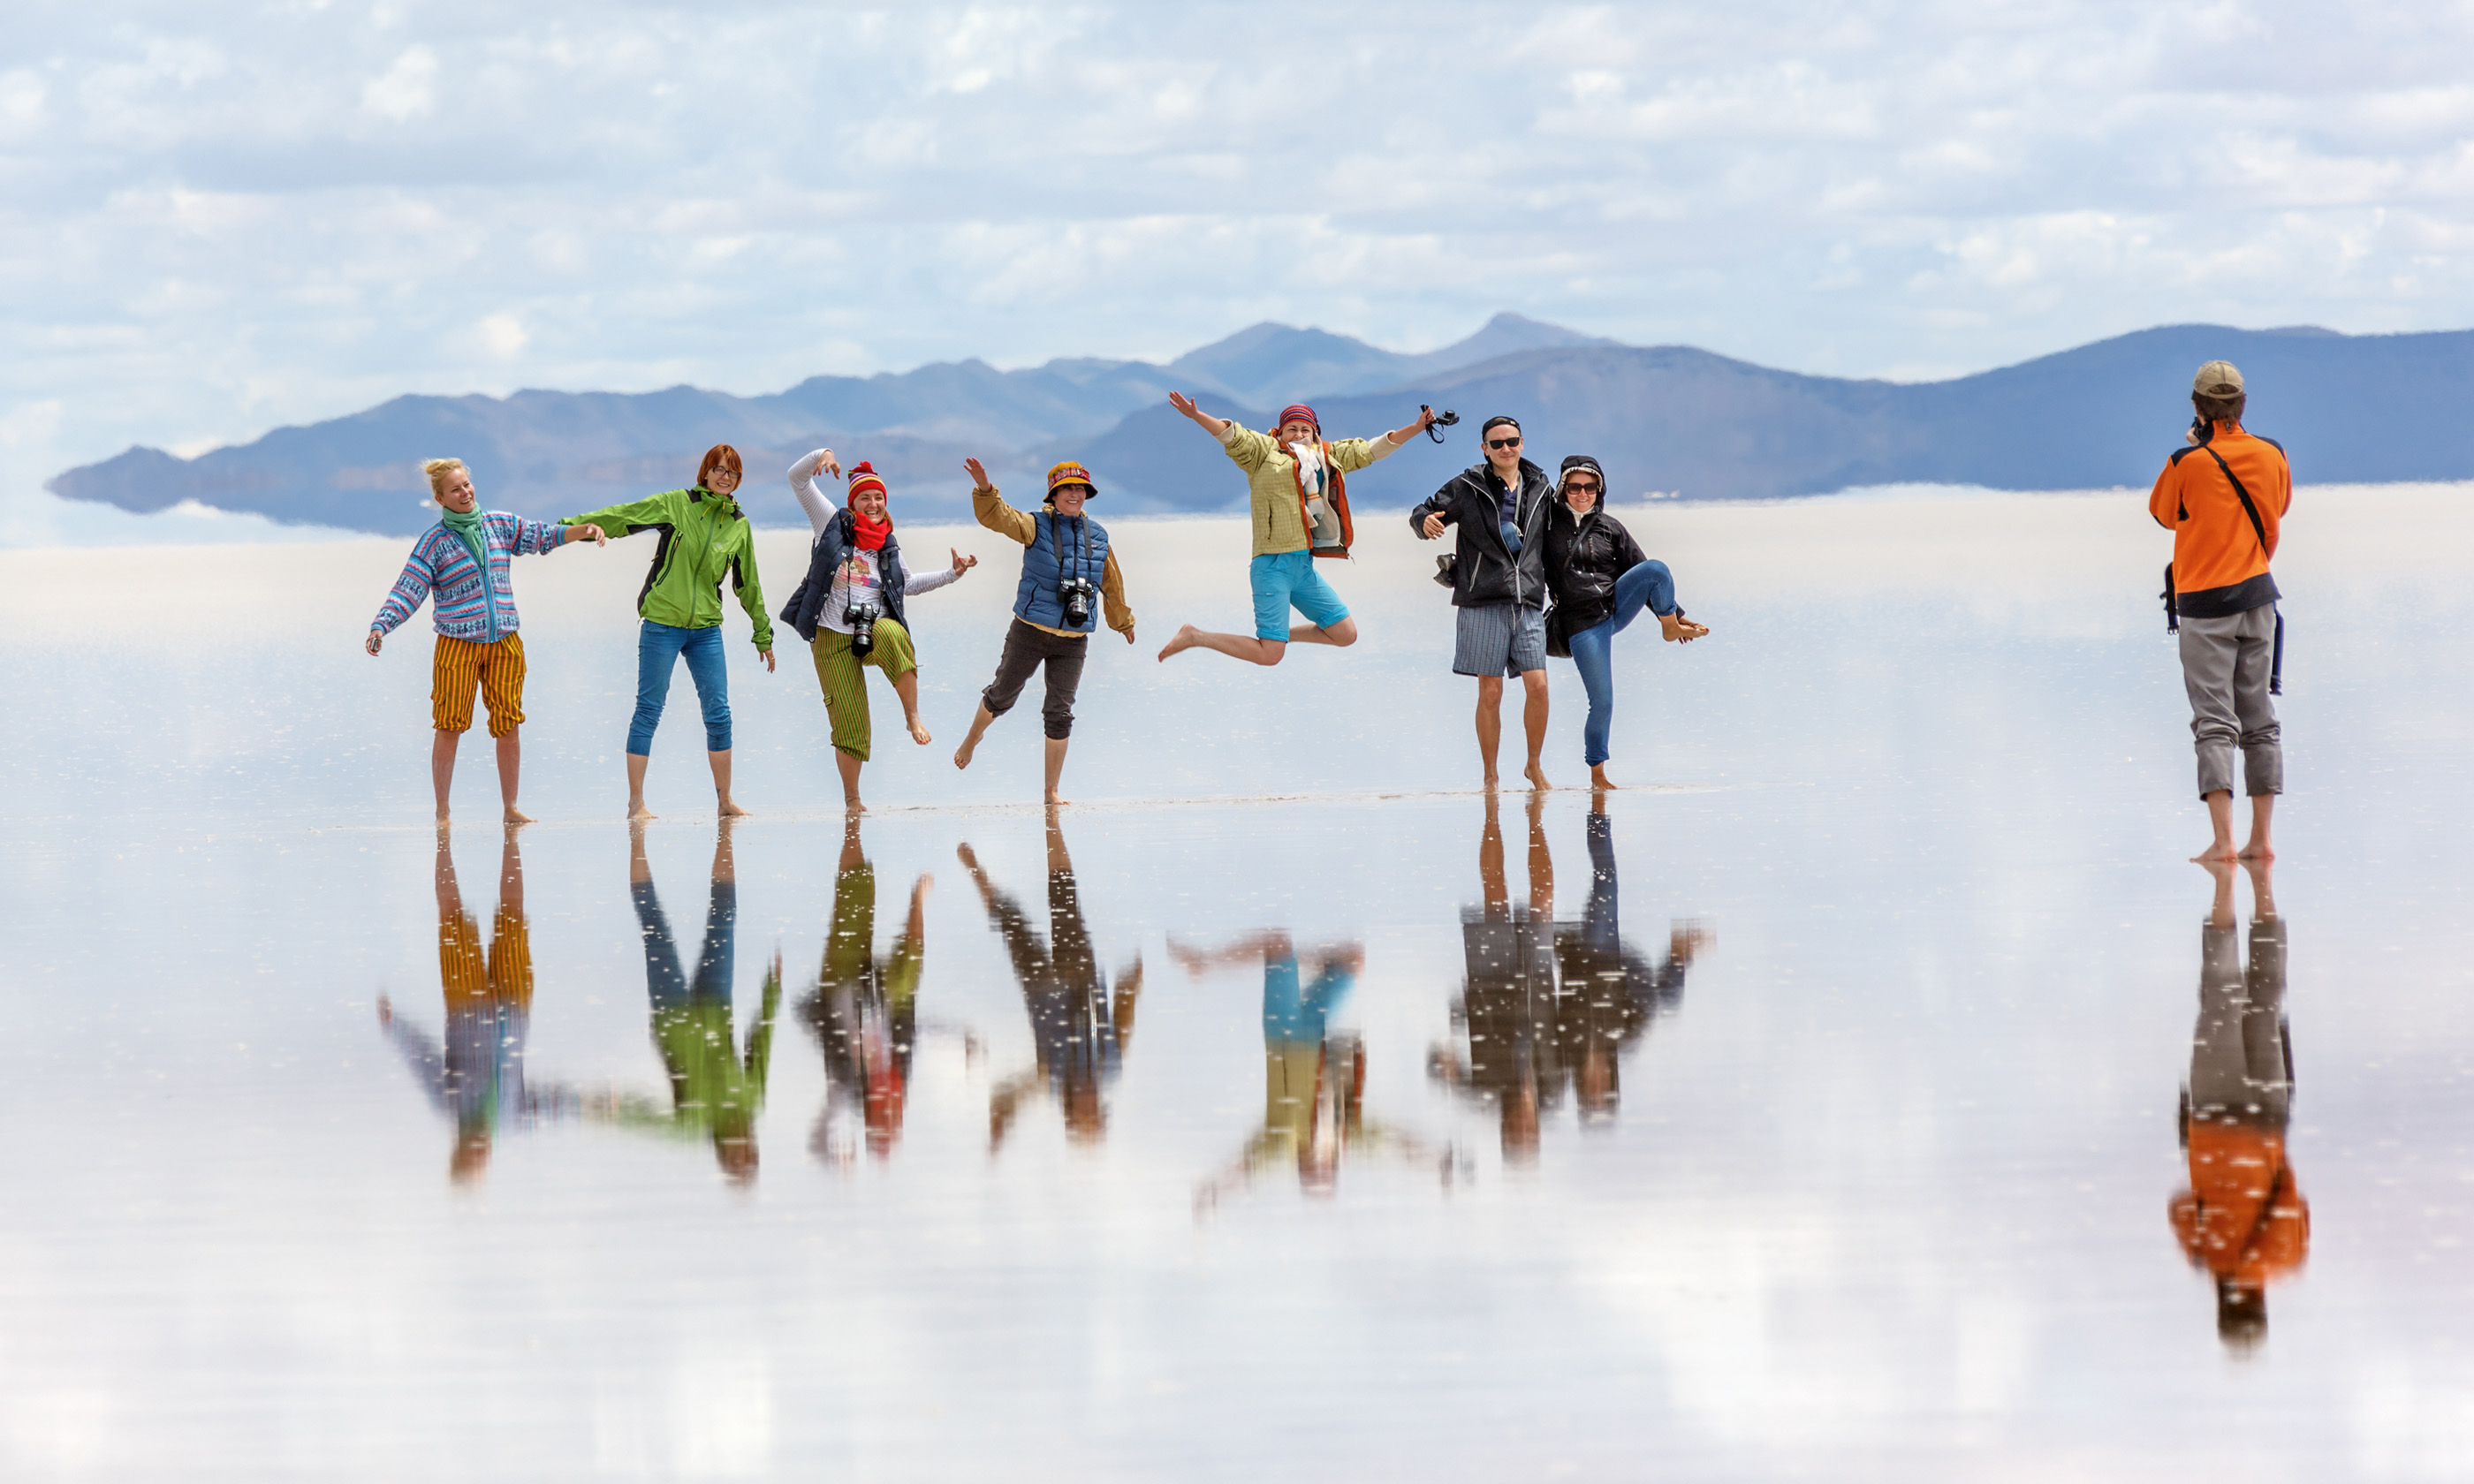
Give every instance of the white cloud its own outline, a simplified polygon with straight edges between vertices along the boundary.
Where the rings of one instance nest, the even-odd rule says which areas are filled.
[[[512,361],[521,355],[530,339],[530,335],[521,321],[513,314],[500,313],[486,317],[479,323],[478,332],[481,343],[493,355],[503,361]]]
[[[366,110],[400,123],[429,114],[434,107],[433,84],[439,68],[436,54],[427,46],[413,45],[397,57],[385,72],[364,84],[361,103]]]

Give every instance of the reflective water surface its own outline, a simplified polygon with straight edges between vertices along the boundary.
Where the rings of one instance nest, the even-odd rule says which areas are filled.
[[[427,826],[425,646],[368,659],[356,641],[400,554],[378,541],[186,553],[0,553],[20,738],[4,761],[0,1472],[11,1478],[2460,1478],[2474,1471],[2474,1005],[2462,757],[2474,734],[2462,490],[2303,491],[2287,558],[2289,786],[2273,868],[2204,871],[2181,699],[2137,498],[1901,495],[1631,516],[1714,635],[1687,650],[1625,635],[1613,793],[1480,796],[1446,609],[1404,539],[1334,576],[1369,637],[1266,671],[1150,654],[1176,623],[1242,613],[1242,533],[1214,521],[1128,526],[1122,542],[1145,644],[1093,654],[1062,812],[1037,810],[1036,718],[1009,716],[959,778],[945,761],[992,662],[1008,585],[969,580],[918,610],[927,750],[880,727],[866,818],[846,824],[805,661],[766,677],[730,631],[743,824],[698,814],[702,763],[675,713],[654,744],[651,825],[629,828],[617,761],[635,674],[625,610],[642,554],[567,552],[518,570],[530,658],[523,830],[497,828],[487,746],[466,743],[452,831]],[[1579,783],[1579,685],[1556,663],[1549,773]]]

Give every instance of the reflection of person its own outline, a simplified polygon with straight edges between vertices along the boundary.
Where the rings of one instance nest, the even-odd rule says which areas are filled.
[[[729,444],[716,444],[703,457],[694,485],[565,519],[565,524],[592,523],[617,539],[652,529],[661,535],[640,599],[639,686],[626,750],[631,819],[650,818],[642,795],[652,737],[662,716],[676,664],[684,658],[700,704],[719,814],[742,814],[731,795],[732,730],[722,633],[721,581],[728,576],[753,626],[752,639],[769,673],[774,667],[771,623],[765,611],[749,524],[732,494],[741,479],[740,456]]]
[[[1589,701],[1584,735],[1586,759],[1594,788],[1614,787],[1603,771],[1610,750],[1613,699],[1612,642],[1645,609],[1659,616],[1664,639],[1686,643],[1709,634],[1708,627],[1686,620],[1677,601],[1671,571],[1663,562],[1647,558],[1623,524],[1601,505],[1606,478],[1595,458],[1576,454],[1562,461],[1559,500],[1551,504],[1545,535],[1545,573],[1555,603],[1546,626],[1547,654],[1573,658]]]
[[[2301,1268],[2309,1246],[2309,1211],[2286,1154],[2292,1090],[2291,1052],[2282,1006],[2286,984],[2287,926],[2275,909],[2267,861],[2249,863],[2254,900],[2245,966],[2235,920],[2233,868],[2211,861],[2216,896],[2203,932],[2199,1003],[2182,1125],[2191,1183],[2169,1206],[2171,1223],[2191,1263],[2212,1275],[2217,1294],[2219,1334],[2229,1350],[2245,1354],[2263,1342],[2267,1329],[2266,1288],[2270,1281]]]
[[[717,835],[703,938],[691,978],[684,971],[678,943],[658,899],[644,850],[644,826],[631,827],[630,889],[643,942],[652,1038],[667,1071],[673,1098],[667,1113],[644,1099],[620,1099],[612,1113],[618,1122],[709,1137],[721,1169],[736,1182],[751,1183],[759,1170],[755,1122],[764,1102],[774,1019],[781,993],[781,967],[777,958],[764,979],[760,1006],[742,1057],[737,1052],[732,995],[736,918],[736,889],[730,821],[724,820]]]
[[[1059,785],[1074,719],[1073,708],[1090,640],[1102,619],[1132,644],[1136,618],[1126,603],[1120,566],[1104,527],[1084,513],[1085,502],[1097,494],[1090,473],[1079,463],[1061,462],[1049,468],[1045,500],[1037,513],[1022,513],[1006,502],[977,458],[964,461],[975,483],[972,505],[980,524],[1025,546],[1015,604],[995,676],[981,696],[979,707],[954,760],[957,769],[966,769],[991,723],[1013,706],[1033,671],[1044,669],[1045,802],[1060,804]]]
[[[871,724],[862,666],[875,665],[895,688],[904,709],[907,728],[916,745],[933,740],[919,715],[915,652],[904,607],[908,598],[935,590],[959,579],[977,561],[949,548],[951,566],[914,573],[906,567],[887,509],[885,482],[864,462],[850,470],[845,509],[836,510],[813,483],[819,470],[841,473],[830,448],[810,452],[788,469],[793,491],[812,523],[811,566],[779,616],[809,642],[830,719],[833,744],[849,811],[861,810],[858,777],[871,754]],[[855,645],[851,609],[875,613],[863,657]]]
[[[1550,787],[1540,764],[1548,712],[1543,610],[1546,595],[1543,539],[1552,492],[1543,470],[1521,455],[1524,436],[1516,419],[1497,415],[1482,426],[1485,459],[1463,471],[1409,514],[1410,528],[1423,539],[1439,539],[1447,525],[1459,526],[1450,567],[1457,626],[1453,672],[1478,679],[1479,696],[1475,721],[1485,788],[1497,786],[1503,682],[1512,675],[1523,682],[1527,755],[1526,776],[1536,789]]]
[[[1612,1120],[1619,1104],[1618,1066],[1621,1055],[1638,1041],[1656,1017],[1679,1009],[1690,962],[1711,940],[1708,929],[1694,922],[1671,925],[1666,958],[1655,966],[1622,940],[1618,916],[1618,887],[1611,826],[1603,793],[1595,793],[1586,827],[1593,879],[1582,922],[1555,925],[1555,945],[1560,980],[1556,1024],[1556,1076],[1573,1080],[1580,1115],[1586,1124]],[[1551,1077],[1546,1102],[1554,1101]]]
[[[1505,850],[1495,797],[1488,795],[1479,853],[1483,905],[1462,912],[1466,980],[1460,1008],[1467,1026],[1468,1056],[1465,1064],[1443,1049],[1430,1060],[1431,1074],[1496,1106],[1504,1157],[1516,1164],[1535,1161],[1539,1147],[1540,1108],[1554,1049],[1555,957],[1553,950],[1553,866],[1542,826],[1543,794],[1535,793],[1529,805],[1529,899],[1525,911],[1511,901],[1505,868]]]
[[[822,1052],[829,1089],[810,1145],[819,1160],[837,1160],[832,1125],[837,1110],[858,1105],[869,1153],[878,1160],[888,1158],[902,1132],[917,1026],[916,1000],[924,955],[925,902],[934,878],[923,872],[913,885],[904,930],[882,959],[873,953],[877,883],[873,866],[864,858],[857,817],[848,820],[836,883],[832,919],[816,987],[799,1007]]]
[[[572,1092],[528,1085],[523,1065],[533,983],[521,864],[515,829],[504,831],[498,901],[486,954],[477,923],[463,904],[449,849],[449,831],[437,831],[434,881],[439,925],[439,963],[446,1010],[442,1036],[434,1040],[395,1014],[391,1001],[382,995],[376,1008],[381,1024],[431,1099],[456,1125],[456,1139],[449,1170],[458,1185],[477,1180],[489,1164],[496,1131],[502,1122],[523,1125],[575,1112],[577,1100]]]
[[[2193,719],[2198,793],[2209,810],[2213,839],[2197,860],[2234,861],[2232,802],[2234,751],[2241,748],[2244,788],[2251,800],[2251,828],[2241,858],[2271,858],[2270,823],[2275,797],[2282,792],[2281,730],[2271,700],[2281,633],[2275,608],[2280,594],[2268,568],[2291,500],[2291,471],[2282,446],[2244,430],[2246,393],[2240,371],[2227,362],[2215,361],[2201,367],[2194,382],[2192,445],[2174,452],[2151,491],[2150,514],[2175,534],[2168,590]]]
[[[1197,1205],[1208,1207],[1229,1188],[1242,1188],[1281,1164],[1293,1165],[1301,1188],[1312,1195],[1333,1194],[1345,1154],[1384,1147],[1413,1158],[1431,1153],[1416,1141],[1368,1122],[1363,1113],[1366,1057],[1363,1043],[1355,1035],[1332,1032],[1328,1020],[1363,972],[1365,954],[1360,943],[1318,946],[1300,953],[1285,931],[1266,930],[1209,952],[1171,940],[1170,954],[1195,977],[1221,967],[1259,961],[1263,969],[1262,1021],[1265,1058],[1265,1108],[1262,1125],[1228,1169],[1201,1186]]]
[[[433,655],[433,778],[437,820],[449,818],[449,790],[460,737],[472,725],[475,688],[485,700],[496,747],[505,823],[530,823],[517,805],[525,662],[508,560],[515,555],[544,553],[576,539],[607,543],[602,531],[590,524],[558,525],[523,519],[506,512],[481,512],[469,472],[460,459],[428,460],[423,467],[442,512],[440,523],[422,536],[370,628],[364,650],[376,657],[386,634],[410,618],[425,598],[430,601],[436,636]]]
[[[966,843],[957,852],[979,891],[993,926],[1004,939],[1024,995],[1033,1040],[1035,1067],[1001,1083],[991,1096],[990,1152],[1002,1146],[1024,1098],[1044,1088],[1058,1099],[1068,1137],[1078,1144],[1095,1144],[1105,1137],[1104,1091],[1116,1077],[1130,1038],[1144,971],[1139,957],[1120,974],[1112,995],[1103,976],[1083,922],[1075,877],[1055,812],[1049,811],[1047,826],[1049,943],[1044,946],[1015,899],[993,885]]]
[[[1206,632],[1185,624],[1157,655],[1159,661],[1197,646],[1267,666],[1279,664],[1292,641],[1346,647],[1355,642],[1358,631],[1345,604],[1313,564],[1319,556],[1345,556],[1353,535],[1346,491],[1346,474],[1368,467],[1411,440],[1433,419],[1429,411],[1400,428],[1373,438],[1325,442],[1313,408],[1300,402],[1283,409],[1274,433],[1260,433],[1201,411],[1191,398],[1172,392],[1171,405],[1218,440],[1232,462],[1248,473],[1252,520],[1252,554],[1249,571],[1255,632],[1249,635]],[[1292,607],[1309,621],[1293,627],[1288,619]]]

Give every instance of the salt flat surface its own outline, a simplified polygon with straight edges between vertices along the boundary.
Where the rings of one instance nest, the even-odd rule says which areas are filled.
[[[1143,642],[1096,641],[1056,834],[1037,810],[1036,686],[962,777],[946,760],[999,648],[1014,561],[984,532],[904,529],[914,561],[958,543],[987,564],[913,608],[933,748],[911,748],[879,681],[871,819],[846,836],[813,672],[794,647],[768,677],[728,617],[743,823],[727,842],[735,916],[714,917],[716,840],[684,674],[657,742],[641,860],[618,811],[643,539],[517,563],[528,653],[525,802],[543,819],[505,855],[485,745],[467,742],[449,861],[476,948],[500,944],[499,989],[442,982],[438,856],[427,815],[426,617],[371,660],[357,642],[403,555],[395,540],[0,554],[1,671],[18,737],[0,763],[0,1472],[12,1478],[2462,1478],[2474,1466],[2474,979],[2466,918],[2472,514],[2463,486],[2303,490],[2287,532],[2289,797],[2271,887],[2287,934],[2292,1178],[2312,1215],[2307,1264],[2268,1287],[2266,1340],[2237,1357],[2167,1214],[2192,1175],[2177,1135],[2210,901],[2177,670],[2153,596],[2167,546],[2137,493],[1851,499],[1625,512],[1713,638],[1680,649],[1640,626],[1619,639],[1615,775],[1640,789],[1482,800],[1433,548],[1374,518],[1337,582],[1368,637],[1264,672],[1202,654],[1152,662],[1177,621],[1245,625],[1243,524],[1128,521],[1119,533]],[[526,1098],[482,1117],[424,1059],[520,1042]],[[730,1018],[663,1019],[665,950],[691,978],[725,936]],[[1556,660],[1549,772],[1580,782],[1578,681]],[[1631,967],[1587,957],[1594,844]],[[803,540],[764,540],[772,603],[794,586]],[[715,1137],[714,1089],[755,1109],[746,1140]],[[1318,1008],[1318,967],[1353,963],[1354,984]],[[916,989],[896,945],[920,897]]]

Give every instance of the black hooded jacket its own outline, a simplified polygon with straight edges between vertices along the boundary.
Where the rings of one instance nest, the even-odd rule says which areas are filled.
[[[1561,499],[1552,503],[1544,541],[1545,573],[1556,605],[1548,622],[1549,654],[1567,656],[1569,635],[1594,626],[1613,616],[1616,579],[1648,559],[1621,522],[1598,505],[1586,515],[1576,516]]]
[[[1548,508],[1554,503],[1549,479],[1541,468],[1525,458],[1520,461],[1521,487],[1516,506],[1523,546],[1516,559],[1508,550],[1499,530],[1498,488],[1490,465],[1483,461],[1466,469],[1408,514],[1411,529],[1422,539],[1426,515],[1439,514],[1445,524],[1458,526],[1452,602],[1456,608],[1514,603],[1530,608],[1543,608],[1546,597],[1544,537]]]

